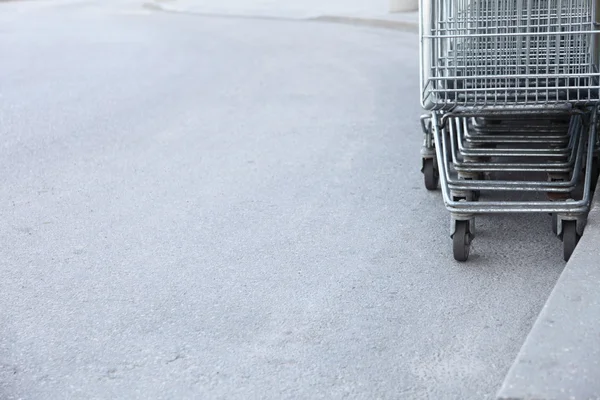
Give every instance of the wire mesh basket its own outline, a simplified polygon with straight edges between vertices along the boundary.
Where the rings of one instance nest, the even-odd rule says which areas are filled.
[[[598,20],[600,0],[422,0],[420,32],[421,40],[421,97],[423,108],[430,110],[504,108],[554,107],[597,104],[600,99],[599,39]]]

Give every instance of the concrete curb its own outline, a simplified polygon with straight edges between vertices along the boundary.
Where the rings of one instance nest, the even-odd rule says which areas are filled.
[[[217,13],[199,12],[182,8],[173,7],[150,1],[150,2],[143,3],[142,7],[151,10],[167,13],[178,14],[193,15],[203,17],[229,18],[242,19],[250,19],[273,20],[303,21],[300,19],[291,18],[261,15],[253,15],[233,14]]]
[[[364,26],[379,28],[399,30],[417,33],[419,27],[418,22],[403,21],[390,19],[367,17],[334,16],[322,16],[318,17],[310,18],[310,20],[327,22],[349,24],[349,25]]]
[[[304,21],[309,21],[338,23],[357,26],[363,26],[412,32],[418,32],[418,21],[413,22],[405,20],[396,20],[392,18],[347,16],[337,15],[325,15],[312,17],[298,18],[294,18],[279,16],[255,15],[224,14],[199,12],[156,1],[143,2],[143,7],[148,9],[170,13],[189,14],[209,17],[232,18],[258,19],[277,20]]]
[[[600,191],[600,185],[593,200],[584,234],[561,275],[508,373],[496,398],[502,400],[517,400],[526,399],[547,400],[600,399]]]

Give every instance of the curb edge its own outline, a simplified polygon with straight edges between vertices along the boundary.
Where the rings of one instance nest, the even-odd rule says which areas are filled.
[[[358,17],[348,16],[328,15],[300,18],[296,18],[256,15],[247,15],[225,14],[196,12],[192,10],[188,10],[163,4],[157,1],[145,1],[142,5],[143,8],[170,13],[197,15],[209,17],[232,18],[261,19],[279,20],[300,21],[310,21],[336,23],[357,26],[363,26],[412,32],[418,32],[418,22],[402,21],[372,17]]]

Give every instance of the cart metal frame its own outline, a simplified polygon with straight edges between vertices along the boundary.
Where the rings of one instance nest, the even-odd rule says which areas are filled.
[[[424,136],[422,169],[427,190],[437,189],[439,179],[445,207],[451,212],[451,232],[455,260],[466,261],[475,230],[475,215],[493,213],[548,213],[552,215],[552,229],[563,241],[563,255],[566,261],[570,257],[583,231],[598,172],[598,107],[600,100],[600,0],[421,0],[420,19],[421,105],[431,113],[421,118]],[[510,193],[517,192],[547,196],[547,200],[533,199],[529,201],[511,199]],[[490,193],[506,194],[502,200],[486,199]]]

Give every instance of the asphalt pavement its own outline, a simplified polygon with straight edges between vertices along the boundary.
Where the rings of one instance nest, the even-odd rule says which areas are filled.
[[[0,266],[0,399],[344,398],[492,399],[562,269],[562,243],[552,235],[548,215],[494,216],[479,219],[469,264],[452,261],[448,216],[439,194],[423,189],[420,162],[418,39],[413,33],[312,22],[218,18],[156,12],[128,3],[9,2],[0,4],[0,208],[2,255]]]

